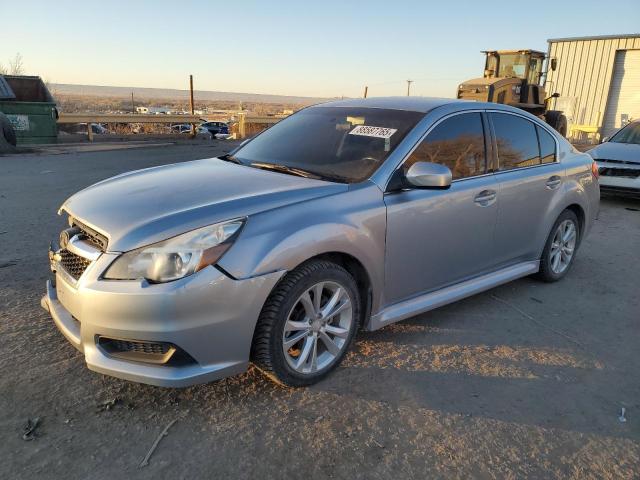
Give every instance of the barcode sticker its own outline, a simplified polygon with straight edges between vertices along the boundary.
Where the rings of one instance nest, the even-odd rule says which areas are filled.
[[[374,126],[358,125],[348,134],[355,135],[372,137],[379,138],[388,139],[398,130],[390,128]]]

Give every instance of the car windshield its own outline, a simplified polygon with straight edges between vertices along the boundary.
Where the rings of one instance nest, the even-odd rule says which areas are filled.
[[[305,172],[323,179],[347,183],[359,182],[369,177],[385,160],[405,136],[425,114],[417,112],[371,108],[327,107],[312,107],[300,111],[279,122],[236,151],[231,158],[243,164],[263,168],[267,165],[273,165],[295,169],[288,173]]]
[[[636,122],[628,125],[613,135],[609,141],[615,143],[619,143],[640,144],[640,122]]]

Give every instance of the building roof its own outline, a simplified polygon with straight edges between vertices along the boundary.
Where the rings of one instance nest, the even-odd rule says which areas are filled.
[[[399,96],[395,97],[375,97],[363,99],[349,99],[327,102],[315,106],[320,107],[354,107],[377,108],[412,111],[424,113],[443,105],[454,103],[464,103],[468,100],[458,100],[454,99],[411,96]]]
[[[568,42],[573,41],[580,41],[599,40],[614,39],[633,38],[640,37],[640,33],[633,34],[606,35],[596,36],[570,37],[563,38],[559,38],[547,39],[548,43]]]
[[[529,53],[536,54],[543,56],[546,56],[545,52],[540,51],[536,50],[526,49],[523,49],[519,50],[485,50],[480,52],[485,54],[489,53],[506,54],[525,54]]]
[[[15,94],[10,86],[1,74],[0,76],[0,100],[12,100],[16,98]]]

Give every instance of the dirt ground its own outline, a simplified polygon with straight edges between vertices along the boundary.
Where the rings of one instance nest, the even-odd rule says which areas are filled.
[[[639,478],[640,472],[640,201],[603,199],[599,221],[583,244],[571,273],[560,283],[545,284],[526,278],[372,333],[361,333],[351,354],[334,374],[315,387],[295,390],[276,386],[255,370],[219,382],[182,389],[165,389],[127,382],[87,371],[81,354],[68,344],[39,305],[48,271],[46,252],[49,239],[56,237],[61,225],[54,212],[67,196],[93,182],[126,170],[217,155],[229,144],[218,143],[127,149],[0,157],[0,474],[0,478],[93,478],[332,478],[365,479],[400,478]],[[175,420],[144,468],[138,467],[161,431]],[[22,439],[25,422],[38,416],[40,423],[31,441]],[[621,407],[626,408],[626,422],[619,421]]]

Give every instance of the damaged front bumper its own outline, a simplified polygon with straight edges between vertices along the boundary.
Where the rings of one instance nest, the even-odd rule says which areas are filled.
[[[77,281],[54,263],[55,283],[48,281],[41,305],[49,312],[57,327],[72,345],[84,354],[88,368],[97,372],[133,381],[167,387],[181,387],[215,380],[242,372],[247,368],[254,328],[261,309],[267,297],[284,272],[275,272],[257,277],[239,280],[232,279],[213,266],[208,267],[195,274],[177,281],[161,284],[151,284],[145,281],[117,281],[100,279],[100,275],[118,254],[104,253],[88,267]]]

